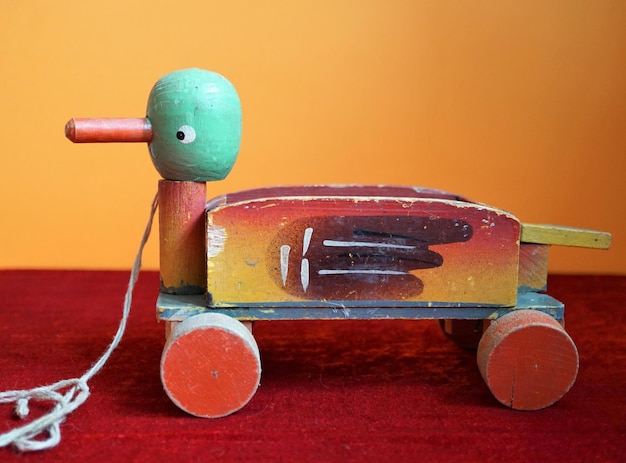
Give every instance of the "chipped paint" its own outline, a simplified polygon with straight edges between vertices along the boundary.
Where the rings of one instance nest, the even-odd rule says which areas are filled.
[[[223,251],[225,243],[227,239],[227,234],[226,229],[220,226],[213,225],[209,220],[207,226],[207,258],[210,259],[215,257]]]

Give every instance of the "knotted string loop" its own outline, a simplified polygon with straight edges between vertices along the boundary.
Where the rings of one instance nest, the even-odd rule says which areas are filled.
[[[144,247],[149,237],[158,203],[158,196],[154,196],[148,221],[132,268],[124,302],[122,317],[115,335],[111,343],[94,365],[79,378],[67,379],[48,385],[25,390],[20,390],[0,392],[0,403],[15,403],[15,416],[21,419],[28,418],[31,402],[53,402],[51,409],[43,415],[19,427],[0,435],[0,447],[14,445],[19,451],[34,451],[48,449],[57,445],[61,439],[60,425],[66,418],[70,414],[86,401],[90,394],[88,382],[92,377],[100,371],[120,342],[125,331],[131,308],[133,291],[139,275]]]

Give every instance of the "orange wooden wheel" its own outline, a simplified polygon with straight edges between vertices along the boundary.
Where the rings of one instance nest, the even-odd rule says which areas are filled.
[[[478,366],[482,376],[495,398],[503,404],[514,409],[523,410],[537,410],[552,405],[567,393],[575,381],[578,370],[578,354],[575,344],[559,323],[547,314],[532,310],[518,310],[505,315],[493,322],[485,332],[478,346],[477,358]]]
[[[240,322],[228,316],[220,314],[201,314],[187,319],[174,328],[165,346],[161,361],[161,378],[165,391],[173,402],[184,411],[200,417],[215,418],[228,415],[240,409],[249,402],[256,391],[260,380],[261,370],[259,351],[256,342],[248,329]]]

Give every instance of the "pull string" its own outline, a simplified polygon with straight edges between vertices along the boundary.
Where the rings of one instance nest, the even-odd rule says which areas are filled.
[[[148,221],[131,271],[128,286],[125,297],[122,315],[117,331],[111,343],[94,365],[79,378],[63,380],[46,386],[37,387],[32,389],[0,392],[0,403],[15,403],[15,415],[22,420],[29,415],[29,404],[30,400],[39,401],[50,401],[55,403],[48,412],[40,417],[24,425],[0,435],[0,448],[13,444],[20,451],[33,451],[49,449],[57,445],[61,441],[60,425],[66,418],[70,414],[86,401],[90,394],[87,382],[100,371],[119,344],[125,331],[131,308],[133,291],[136,284],[141,266],[143,251],[149,237],[158,203],[158,193],[153,200]]]

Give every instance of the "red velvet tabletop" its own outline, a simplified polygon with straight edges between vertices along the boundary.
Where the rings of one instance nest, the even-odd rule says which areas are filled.
[[[157,272],[141,273],[126,334],[104,369],[90,381],[91,397],[61,425],[62,441],[55,449],[22,455],[10,448],[0,448],[0,461],[110,462],[185,461],[388,461],[463,462],[474,461],[557,462],[626,461],[626,276],[549,276],[548,293],[566,304],[567,330],[581,353],[579,376],[571,391],[554,406],[535,412],[512,411],[498,404],[487,389],[476,366],[475,353],[460,349],[446,339],[435,321],[356,321],[258,322],[253,331],[260,348],[263,370],[260,387],[250,403],[235,415],[214,420],[194,418],[178,410],[163,392],[159,376],[159,363],[164,341],[164,325],[157,322],[154,307],[159,285]],[[25,389],[82,375],[108,346],[119,322],[129,273],[113,271],[0,271],[0,390]],[[1,433],[19,424],[8,405],[2,405]]]

